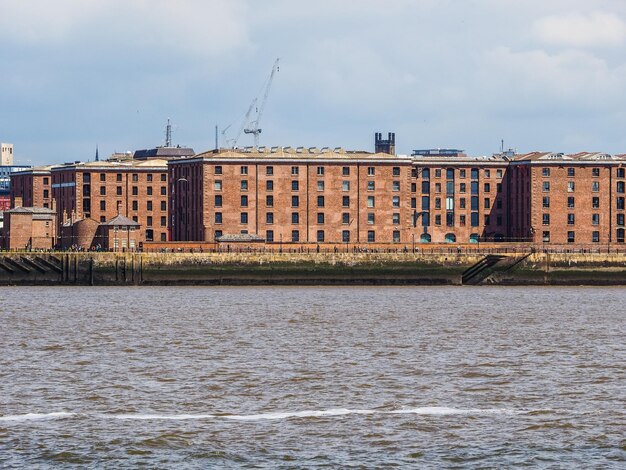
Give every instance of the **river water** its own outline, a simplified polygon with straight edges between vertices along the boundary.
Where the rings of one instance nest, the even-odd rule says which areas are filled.
[[[0,289],[0,468],[57,466],[135,468],[330,467],[440,467],[626,468],[626,288],[399,287],[218,287],[126,288],[12,287]]]

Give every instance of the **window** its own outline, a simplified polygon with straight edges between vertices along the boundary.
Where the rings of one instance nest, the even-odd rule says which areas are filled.
[[[222,181],[220,180],[215,180],[214,185],[215,190],[217,191],[221,191],[222,189]]]
[[[299,189],[299,181],[297,180],[292,180],[291,185],[292,192],[293,191],[298,191]]]
[[[617,193],[624,193],[625,191],[625,183],[622,181],[618,181],[617,184]]]
[[[421,201],[421,208],[423,211],[427,211],[430,210],[430,197],[426,196],[422,196]]]
[[[322,166],[318,166],[317,169],[317,176],[324,176],[324,167]]]
[[[148,186],[146,189],[147,191],[147,195],[153,195],[153,190],[152,186]]]
[[[550,214],[548,214],[544,213],[542,216],[542,224],[545,225],[550,225]]]
[[[298,242],[299,240],[299,230],[292,230],[292,242]]]
[[[101,182],[105,182],[106,180],[106,175],[105,173],[101,173],[100,176],[100,180]],[[48,178],[44,178],[44,184],[47,185],[48,183]]]
[[[568,213],[567,216],[567,224],[570,225],[574,225],[575,223],[575,214],[571,213]]]
[[[274,222],[274,216],[273,212],[267,212],[266,215],[266,224],[273,224]]]
[[[134,182],[138,182],[138,174],[134,174],[136,173],[132,174],[132,181]]]
[[[266,175],[268,175],[269,176],[274,174],[274,170],[273,166],[267,166],[266,169]]]
[[[474,227],[478,227],[479,225],[479,216],[478,212],[472,212],[471,215],[471,226]]]
[[[430,169],[428,168],[424,168],[422,171],[422,179],[429,179],[430,177]]]
[[[417,201],[416,203],[417,199],[415,198],[411,198],[411,203],[410,201],[411,207],[412,209],[416,209],[417,207]]]
[[[454,194],[454,181],[447,181],[446,184],[446,194],[450,195]]]
[[[122,186],[117,186],[116,189],[116,194],[119,196],[123,195],[122,194]]]
[[[294,207],[299,207],[299,196],[292,196],[291,201],[292,199],[291,206]]]
[[[342,242],[347,243],[350,241],[350,231],[348,230],[343,230],[342,233]]]
[[[222,222],[222,212],[215,212],[215,223],[217,224],[221,224]]]
[[[542,188],[543,192],[549,192],[550,190],[550,182],[548,181],[544,181],[542,184]]]
[[[342,213],[342,224],[349,224],[350,222],[350,214],[348,213]]]
[[[215,195],[215,207],[222,207],[223,199],[222,200],[222,195]]]
[[[440,226],[441,224],[441,215],[437,214],[436,216],[435,214],[435,224],[436,226]]]
[[[146,225],[148,226],[152,226],[153,224],[153,220],[152,216],[148,216],[147,218],[147,222]]]
[[[545,177],[549,177],[550,175],[550,168],[542,168],[542,176]]]
[[[267,230],[266,233],[266,241],[269,242],[273,242],[274,240],[274,231],[272,230]]]
[[[498,178],[502,178],[503,176],[503,170],[501,169],[497,169],[496,172],[496,177]]]
[[[435,203],[435,209],[441,209],[441,198],[436,197],[434,201]]]
[[[479,199],[477,196],[473,196],[472,198],[471,196],[471,210],[473,211],[477,211],[479,208]]]
[[[350,185],[349,181],[342,181],[342,190],[345,191],[349,191],[350,189]]]
[[[490,183],[485,183],[484,186],[484,192],[490,192]]]
[[[100,203],[100,209],[101,211],[105,211],[106,209],[106,202],[105,200],[101,200]]]
[[[137,186],[133,186],[131,189],[131,192],[133,196],[137,196],[138,194],[138,188]]]
[[[575,198],[573,197],[568,197],[567,200],[567,207],[570,208],[574,208],[575,206]]]
[[[291,169],[291,174],[294,175],[298,175],[299,173],[299,167],[295,166],[292,166]]]
[[[266,191],[273,191],[273,180],[267,180],[266,183]]]
[[[122,180],[122,174],[118,173],[117,175],[116,173],[116,180],[117,182],[121,182]]]
[[[617,228],[616,234],[617,242],[622,243],[624,243],[625,239],[625,229],[621,228],[619,228],[618,230]]]
[[[400,182],[398,181],[393,181],[392,184],[392,190],[395,191],[400,191]]]
[[[349,196],[343,196],[342,199],[342,207],[349,207],[350,205],[350,200]]]
[[[600,214],[595,213],[593,214],[592,215],[592,225],[599,225],[600,223]]]
[[[497,193],[501,193],[502,191],[502,183],[496,183],[496,191]]]
[[[486,226],[490,225],[490,215],[484,215],[484,225]]]
[[[342,167],[342,175],[345,176],[349,176],[350,174],[350,168],[348,167]]]
[[[592,197],[592,208],[597,209],[600,207],[600,198],[598,197]]]
[[[49,198],[49,191],[48,189],[44,189],[43,193],[43,197],[45,198]]]
[[[220,165],[216,166],[215,165],[214,174],[219,175],[223,174],[222,173],[222,166],[218,166]]]
[[[417,184],[415,183],[411,183],[411,192],[416,192],[417,190]]]
[[[325,201],[324,196],[318,196],[317,199],[317,207],[324,207],[325,203]]]
[[[448,227],[454,226],[454,212],[447,212],[446,215],[446,226],[450,226]]]
[[[466,183],[460,183],[459,188],[459,192],[462,193],[466,193]]]
[[[484,201],[484,207],[485,209],[489,209],[491,206],[491,202],[489,198],[485,198]]]
[[[392,175],[395,176],[400,176],[400,167],[393,167],[392,171]]]
[[[269,207],[273,207],[274,205],[274,198],[272,195],[268,195],[267,197],[266,195],[266,206]]]
[[[575,190],[575,183],[573,181],[569,181],[567,187],[567,191],[570,192],[574,192]]]
[[[167,209],[167,202],[165,201],[161,201],[161,206],[160,204],[161,211],[166,211]]]
[[[549,243],[550,241],[550,231],[543,231],[542,236],[542,241],[545,243]]]
[[[248,180],[241,180],[240,185],[241,190],[243,191],[247,191],[248,189]]]
[[[435,191],[436,193],[440,193],[441,191],[441,183],[435,183]]]
[[[221,237],[222,237],[223,233],[222,230],[216,230],[215,233],[215,238],[217,239]]]
[[[625,169],[623,168],[617,168],[616,174],[618,178],[624,178],[625,176]]]
[[[319,243],[324,242],[324,238],[325,238],[324,234],[324,230],[318,230],[317,233],[317,242]]]
[[[160,190],[160,194],[164,196],[167,195],[167,190],[166,186],[161,186]]]
[[[298,224],[299,222],[299,213],[297,212],[293,212],[291,216],[291,220],[292,224]]]
[[[392,238],[394,243],[399,243],[400,241],[400,231],[396,230],[392,232]]]
[[[454,169],[449,168],[447,169],[446,170],[446,179],[449,180],[453,180],[455,176],[454,173]]]
[[[393,213],[392,216],[392,224],[397,225],[401,224],[400,223],[400,214],[398,213]]]
[[[375,167],[368,167],[367,170],[367,175],[370,176],[374,176],[375,174]]]
[[[153,202],[151,201],[147,201],[147,209],[148,211],[152,211],[153,209]]]
[[[465,226],[466,224],[466,216],[464,215],[460,215],[459,220],[459,225],[461,226]]]
[[[248,222],[248,213],[246,212],[242,212],[240,215],[240,220],[241,224],[247,224]]]
[[[317,216],[317,224],[319,224],[321,225],[325,223],[325,218],[324,213],[318,213]]]
[[[374,243],[375,241],[375,231],[368,231],[368,242],[370,243]]]
[[[473,180],[477,180],[479,176],[479,170],[476,168],[472,168],[471,171],[471,179]]]
[[[460,178],[466,178],[466,169],[461,169],[460,168],[459,173]]]
[[[466,198],[460,198],[459,201],[459,206],[461,209],[465,209],[466,207]]]
[[[160,226],[165,227],[167,224],[167,217],[165,216],[161,216],[160,219]]]
[[[574,177],[575,175],[575,168],[568,168],[567,171],[567,176],[570,177]]]
[[[600,168],[592,168],[592,176],[595,177],[599,177],[600,175]]]
[[[617,200],[617,209],[620,210],[624,210],[625,206],[625,198],[623,197],[618,197]]]
[[[248,175],[248,166],[241,166],[240,169],[240,174],[243,175]]]
[[[421,185],[421,192],[424,194],[429,194],[430,192],[430,185],[428,181],[423,181]]]
[[[550,197],[548,196],[544,196],[543,199],[543,208],[549,208],[550,206]]]
[[[368,213],[367,216],[367,223],[370,224],[374,224],[375,222],[375,214],[373,213]]]
[[[242,195],[240,200],[241,204],[241,207],[248,207],[248,196],[246,195]]]
[[[568,231],[567,234],[567,242],[570,243],[575,243],[575,232],[573,231]]]
[[[373,196],[368,196],[367,199],[367,207],[373,208],[374,206],[375,208],[375,197]]]
[[[616,221],[618,226],[623,226],[624,224],[625,217],[623,213],[618,213],[617,215],[617,219]]]
[[[472,181],[471,184],[471,194],[476,195],[479,193],[479,189],[478,182],[476,181]]]
[[[442,170],[440,169],[435,169],[435,176],[436,178],[440,178],[442,174]]]
[[[600,239],[600,232],[598,231],[593,231],[592,234],[592,242],[595,243],[599,243]]]
[[[398,196],[393,196],[392,199],[392,206],[395,207],[400,207],[400,197]]]
[[[164,173],[160,175],[160,178],[161,182],[166,182],[167,180],[167,174]]]
[[[317,184],[317,190],[319,191],[323,191],[325,186],[324,183],[324,181],[318,181]]]
[[[368,191],[372,191],[375,190],[375,182],[373,181],[367,181],[367,189]]]

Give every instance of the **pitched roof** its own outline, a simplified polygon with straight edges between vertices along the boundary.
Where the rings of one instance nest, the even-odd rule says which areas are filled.
[[[99,224],[106,226],[122,226],[139,227],[140,225],[139,223],[132,220],[122,215],[118,214],[118,215],[106,222]]]

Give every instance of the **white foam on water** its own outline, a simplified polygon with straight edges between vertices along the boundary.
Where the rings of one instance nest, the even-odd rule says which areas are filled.
[[[461,409],[446,407],[419,407],[415,408],[397,410],[386,412],[390,414],[408,414],[431,415],[435,416],[438,415],[468,415],[491,414],[513,414],[518,412],[510,409]]]
[[[114,415],[100,415],[100,417],[117,419],[122,420],[199,420],[215,418],[215,415],[207,414],[116,414]]]
[[[373,410],[363,410],[353,409],[355,410],[340,408],[342,409],[314,410],[307,410],[295,412],[275,412],[250,415],[225,415],[220,417],[231,420],[247,421],[268,420],[276,420],[292,418],[326,417],[329,416],[342,416],[354,414],[372,414],[377,413]]]
[[[62,412],[54,412],[50,413],[30,413],[18,415],[14,415],[0,416],[0,422],[15,422],[26,421],[39,420],[60,419],[69,417],[74,416],[74,413]]]

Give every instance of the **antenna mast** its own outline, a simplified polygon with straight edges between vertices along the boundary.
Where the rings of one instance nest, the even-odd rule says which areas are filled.
[[[171,147],[172,145],[172,127],[170,121],[168,117],[166,128],[166,134],[165,147]]]

